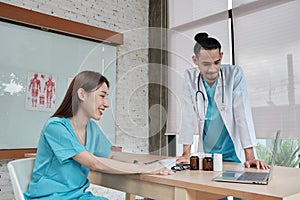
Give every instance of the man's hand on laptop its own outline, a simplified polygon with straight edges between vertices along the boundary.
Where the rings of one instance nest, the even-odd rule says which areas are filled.
[[[270,169],[270,166],[265,163],[261,161],[256,159],[255,156],[254,152],[253,147],[248,147],[250,148],[245,148],[244,150],[246,159],[246,163],[245,161],[244,165],[246,168],[255,167],[258,169],[262,169],[265,170]]]
[[[255,167],[258,169],[261,169],[266,170],[270,169],[270,166],[262,161],[254,159],[250,159],[252,160],[247,160],[244,164],[244,165],[246,168]]]

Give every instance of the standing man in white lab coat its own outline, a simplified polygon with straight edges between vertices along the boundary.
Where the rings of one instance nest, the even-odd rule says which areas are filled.
[[[269,166],[263,162],[256,159],[253,148],[256,144],[256,139],[248,94],[246,86],[246,82],[241,67],[230,65],[221,65],[223,54],[221,51],[221,45],[215,38],[209,37],[207,33],[198,33],[195,38],[194,54],[192,58],[194,63],[197,67],[186,70],[184,77],[182,117],[183,121],[179,137],[179,143],[183,144],[183,152],[182,156],[178,157],[177,163],[184,163],[189,162],[193,140],[195,122],[198,122],[199,134],[199,150],[208,153],[222,153],[224,161],[235,162],[242,162],[247,167],[255,166],[262,169],[269,169]]]

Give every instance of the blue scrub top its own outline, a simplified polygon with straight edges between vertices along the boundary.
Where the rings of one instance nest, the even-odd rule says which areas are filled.
[[[35,199],[50,200],[65,199],[63,200],[74,199],[107,199],[103,197],[95,197],[89,192],[84,191],[90,186],[87,177],[89,170],[88,168],[72,159],[72,157],[86,150],[99,157],[108,157],[110,154],[111,143],[104,134],[95,122],[91,120],[88,122],[86,130],[86,146],[82,145],[78,140],[71,125],[69,118],[64,118],[52,117],[47,121],[42,130],[40,138],[34,167],[31,181],[28,189],[24,194],[25,199]]]
[[[211,88],[204,79],[203,81],[208,99],[208,106],[206,116],[207,120],[205,121],[203,133],[203,145],[205,153],[221,153],[224,161],[233,162],[240,162],[236,154],[233,142],[223,121],[214,99],[214,96],[218,80],[215,82]]]

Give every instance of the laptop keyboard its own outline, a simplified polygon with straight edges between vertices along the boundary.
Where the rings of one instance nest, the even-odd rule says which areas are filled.
[[[245,172],[237,179],[240,180],[248,180],[253,181],[251,180],[256,181],[261,181],[265,180],[265,178],[270,174],[268,173],[252,172]]]

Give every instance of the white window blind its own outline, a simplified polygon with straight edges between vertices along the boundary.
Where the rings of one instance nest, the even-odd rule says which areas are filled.
[[[277,129],[282,130],[282,137],[289,138],[300,138],[300,67],[299,69],[300,61],[300,25],[299,21],[300,17],[300,1],[277,1],[277,5],[261,5],[261,1],[251,2],[247,9],[240,7],[233,8],[233,14],[235,21],[235,50],[236,64],[241,65],[244,70],[251,102],[256,133],[258,138],[273,138]]]
[[[174,0],[170,0],[168,1],[169,23],[169,28],[174,28],[180,26],[184,26],[190,23],[195,22],[198,20],[204,19],[211,16],[215,15],[219,13],[227,12],[227,8],[228,4],[226,0]]]
[[[204,31],[217,38],[222,44],[224,55],[223,63],[229,63],[230,59],[229,55],[231,43],[229,33],[231,32],[227,18],[227,9],[231,7],[232,2],[234,25],[234,45],[236,64],[242,66],[247,80],[247,84],[251,102],[256,132],[258,138],[274,138],[274,134],[277,129],[281,129],[283,138],[300,138],[300,107],[300,69],[296,67],[300,62],[300,27],[299,23],[300,15],[300,2],[293,0],[279,0],[275,1],[255,0],[231,0],[227,1],[195,0],[186,1],[176,0],[171,0],[169,3],[169,25],[170,29],[169,38],[169,95],[167,132],[177,133],[181,125],[181,114],[180,95],[182,84],[182,78],[184,70],[190,67],[195,67],[191,59],[194,43],[193,37],[197,32]]]
[[[213,37],[217,38],[222,44],[222,50],[224,53],[223,63],[229,63],[230,59],[228,23],[227,6],[228,6],[226,1],[190,1],[190,4],[185,1],[177,0],[173,1],[169,1],[170,23],[171,29],[170,27],[168,38],[169,38],[168,47],[169,54],[168,56],[169,62],[168,85],[169,92],[168,95],[168,110],[167,133],[177,134],[182,125],[182,113],[180,101],[182,90],[182,85],[187,83],[183,83],[183,75],[185,70],[192,67],[196,67],[193,63],[192,59],[194,44],[195,44],[194,37],[198,32],[206,32]],[[195,126],[195,133],[198,134],[197,130]],[[182,19],[180,16],[186,17]]]

